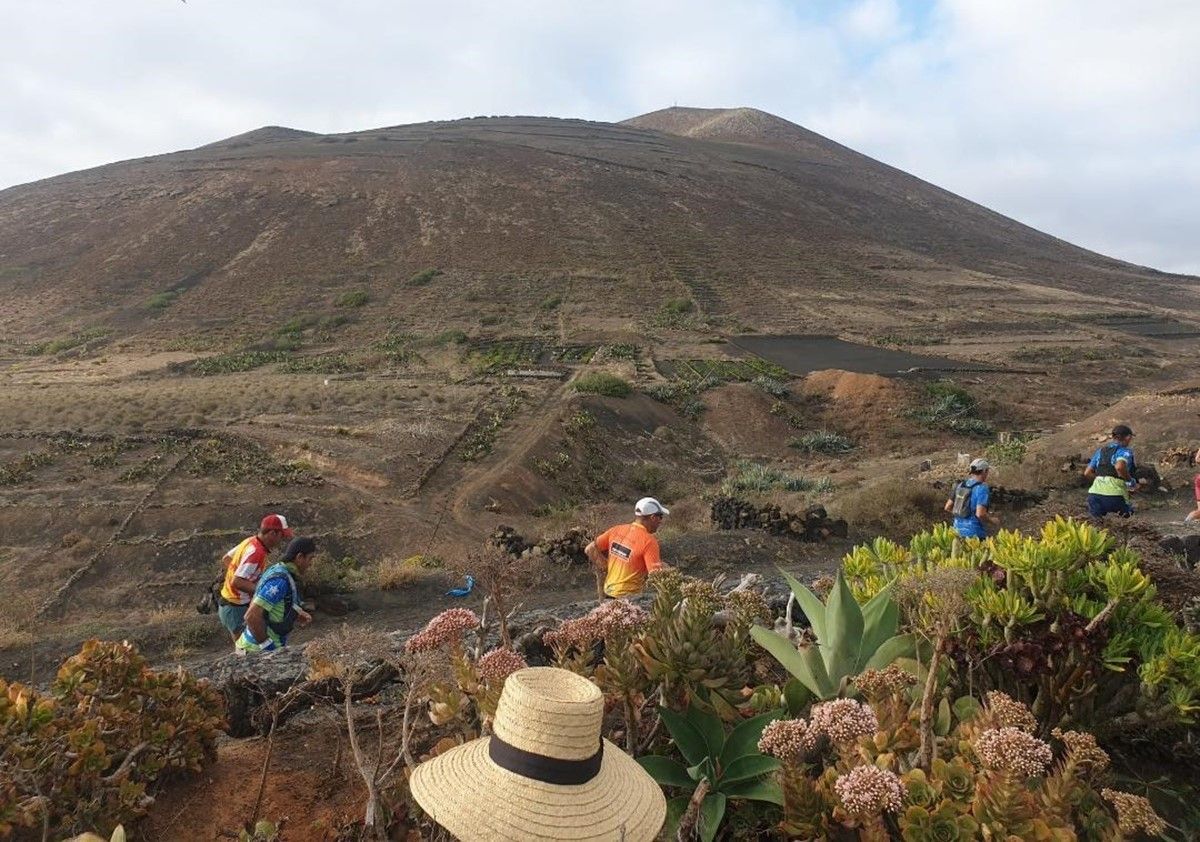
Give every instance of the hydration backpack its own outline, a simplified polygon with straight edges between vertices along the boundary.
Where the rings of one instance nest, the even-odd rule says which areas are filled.
[[[1099,453],[1098,465],[1095,471],[1097,477],[1117,477],[1118,475],[1113,460],[1117,452],[1121,446],[1116,444],[1110,444],[1100,448]]]
[[[952,514],[954,517],[964,519],[972,517],[975,513],[972,504],[972,493],[977,484],[969,486],[967,481],[963,481],[958,483],[955,487],[953,495]]]

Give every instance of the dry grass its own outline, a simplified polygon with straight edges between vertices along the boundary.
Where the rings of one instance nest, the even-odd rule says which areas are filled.
[[[22,628],[16,620],[6,617],[0,619],[0,650],[16,649],[31,645],[34,639],[32,632]]]
[[[415,555],[404,559],[392,557],[381,559],[376,566],[376,583],[380,590],[388,591],[401,589],[417,583],[429,582],[440,578],[444,578],[445,574],[436,559],[421,555]]]
[[[898,540],[905,540],[915,533],[927,528],[941,516],[946,495],[921,481],[898,478],[887,478],[851,492],[830,506],[836,515],[843,517],[848,521],[852,532],[865,539],[881,535]]]

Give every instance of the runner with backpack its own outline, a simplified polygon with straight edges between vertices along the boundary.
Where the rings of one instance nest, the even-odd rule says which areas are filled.
[[[986,525],[999,527],[999,520],[989,513],[990,491],[986,482],[990,468],[989,464],[985,459],[977,458],[970,463],[968,477],[956,484],[953,489],[944,509],[948,513],[952,514],[954,519],[954,528],[960,538],[987,538]]]
[[[1128,425],[1118,424],[1111,430],[1111,440],[1095,452],[1084,471],[1084,477],[1093,481],[1089,489],[1087,499],[1090,516],[1098,519],[1110,514],[1116,514],[1120,517],[1130,517],[1134,511],[1128,494],[1139,491],[1144,482],[1136,478],[1136,466],[1131,444],[1134,433]]]

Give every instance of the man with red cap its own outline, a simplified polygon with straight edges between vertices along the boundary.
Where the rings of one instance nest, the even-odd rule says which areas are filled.
[[[266,566],[268,555],[283,542],[293,537],[293,532],[284,516],[277,514],[269,514],[262,519],[258,533],[245,539],[226,553],[222,561],[225,573],[218,601],[218,617],[236,644],[244,625],[244,617],[254,595],[258,580]]]

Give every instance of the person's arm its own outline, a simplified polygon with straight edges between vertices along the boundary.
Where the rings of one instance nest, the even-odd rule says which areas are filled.
[[[951,513],[953,509],[953,498],[949,498],[946,502],[943,510],[947,513]]]
[[[262,572],[265,558],[261,553],[252,550],[241,558],[237,563],[231,583],[233,588],[252,597],[255,592],[258,580]]]
[[[998,517],[990,515],[988,505],[977,505],[975,512],[976,516],[981,522],[998,527],[1000,522]]]
[[[982,484],[977,487],[975,494],[975,514],[981,523],[999,527],[999,519],[990,514],[990,489],[986,484]]]
[[[586,546],[584,551],[586,556],[592,563],[595,568],[602,570],[606,568],[606,555],[599,550],[595,541],[592,541]]]
[[[231,582],[233,589],[253,597],[256,587],[256,582],[250,580],[240,576],[235,575]]]
[[[252,602],[247,611],[244,618],[246,627],[256,642],[261,645],[265,643],[268,639],[268,634],[265,613],[263,607],[257,602]]]
[[[650,573],[666,569],[667,566],[661,560],[659,544],[656,540],[651,540],[643,552],[643,561],[646,572]]]

